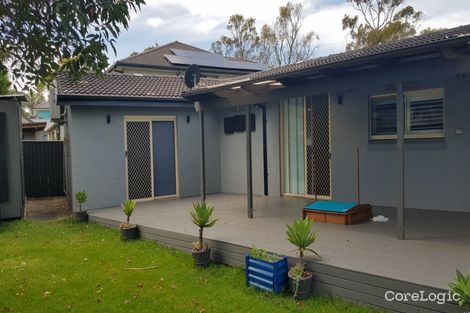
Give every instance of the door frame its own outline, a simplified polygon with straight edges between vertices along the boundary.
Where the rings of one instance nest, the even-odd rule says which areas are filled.
[[[127,153],[127,122],[149,122],[150,140],[150,145],[151,171],[152,177],[151,181],[152,191],[152,197],[140,199],[135,199],[136,202],[142,201],[146,201],[158,199],[180,198],[179,169],[178,155],[177,126],[177,115],[125,115],[123,120],[124,130],[124,152]],[[153,126],[152,122],[158,122],[167,121],[173,122],[174,136],[174,145],[175,167],[176,194],[163,196],[155,197],[154,174],[153,147]],[[128,191],[129,191],[128,184],[128,164],[127,157],[125,154],[125,174],[126,196],[127,200],[129,196]]]
[[[302,98],[303,108],[303,112],[304,143],[304,178],[305,188],[304,194],[298,194],[288,193],[285,191],[284,182],[285,177],[284,173],[285,167],[284,145],[285,141],[284,134],[284,114],[282,98],[279,103],[280,129],[279,143],[280,147],[280,165],[281,173],[280,177],[281,181],[280,183],[281,187],[281,195],[287,197],[294,198],[315,199],[315,195],[311,195],[307,194],[307,177],[306,150],[305,146],[306,138],[306,96],[296,96]],[[324,93],[320,92],[318,94],[328,94],[328,120],[329,128],[328,126],[329,146],[329,154],[330,152],[329,164],[330,196],[317,195],[317,199],[322,200],[331,200],[333,197],[332,172],[331,147],[331,140],[332,142],[331,133],[331,93],[327,92]],[[296,98],[295,96],[291,98]]]

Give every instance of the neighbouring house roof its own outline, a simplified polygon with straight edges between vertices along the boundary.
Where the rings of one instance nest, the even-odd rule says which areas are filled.
[[[47,121],[46,121],[42,119],[28,118],[22,117],[22,128],[25,129],[31,129],[29,128],[38,129],[43,129],[46,127]]]
[[[187,58],[177,56],[178,51],[187,51],[194,52],[197,59],[214,57],[225,60],[227,62],[217,62],[209,65],[199,64],[201,67],[212,68],[210,67],[216,68],[248,72],[264,70],[270,67],[264,65],[240,58],[226,57],[192,46],[176,41],[174,42],[153,48],[138,54],[117,61],[111,68],[113,68],[117,65],[138,66],[150,67],[173,68],[178,69],[189,66],[191,64],[187,64]],[[193,63],[198,63],[196,58]]]
[[[409,38],[394,42],[382,44],[369,48],[339,53],[300,62],[250,74],[229,79],[216,85],[204,86],[200,86],[193,90],[185,92],[184,96],[189,97],[235,86],[270,80],[274,80],[282,78],[297,77],[307,74],[312,75],[312,73],[321,74],[321,71],[329,69],[337,69],[343,67],[363,65],[381,59],[392,59],[396,57],[410,56],[411,57],[417,52],[435,51],[438,48],[447,45],[455,44],[468,45],[470,38],[470,25],[466,25],[454,28]]]
[[[80,81],[76,82],[66,74],[60,74],[57,79],[57,94],[59,98],[136,98],[154,100],[179,101],[186,101],[182,96],[182,92],[187,89],[184,83],[184,78],[175,76],[162,76],[133,74],[118,74],[106,73],[103,77],[99,77],[94,74],[86,74]],[[220,80],[208,79],[201,78],[199,85],[205,86],[220,83]]]

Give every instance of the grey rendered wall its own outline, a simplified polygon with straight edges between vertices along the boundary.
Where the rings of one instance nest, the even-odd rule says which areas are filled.
[[[0,203],[0,219],[9,218],[17,218],[21,217],[23,204],[22,195],[22,181],[21,158],[21,153],[22,149],[21,142],[21,138],[19,104],[15,99],[2,99],[0,102],[0,112],[6,112],[7,129],[8,133],[7,139],[8,143],[8,170],[9,192],[9,201],[4,203]]]
[[[332,194],[334,199],[351,201],[356,199],[356,148],[359,147],[361,158],[361,201],[379,206],[397,206],[397,188],[398,158],[395,141],[369,141],[369,96],[390,93],[390,86],[394,86],[397,80],[411,83],[416,89],[445,88],[445,139],[405,140],[405,151],[406,175],[405,180],[406,207],[415,208],[461,211],[470,211],[470,143],[470,62],[469,58],[443,61],[431,61],[424,63],[412,63],[394,67],[394,69],[385,71],[375,70],[360,74],[352,74],[329,80],[314,82],[305,86],[291,87],[273,94],[280,97],[303,96],[327,92],[331,94],[330,116],[331,123],[332,183]],[[337,104],[337,95],[343,95],[343,104]],[[456,129],[463,129],[464,133],[460,136],[455,134]]]
[[[176,115],[177,119],[179,178],[180,197],[199,195],[200,166],[199,135],[199,122],[197,113],[193,110],[189,109],[137,108],[127,107],[93,107],[74,104],[69,111],[69,125],[71,148],[72,193],[84,189],[89,193],[89,200],[86,205],[88,209],[92,209],[116,206],[125,200],[126,194],[124,144],[124,115]],[[207,164],[211,165],[206,172],[207,182],[207,191],[212,193],[220,191],[220,165],[219,153],[213,153],[219,150],[218,141],[212,138],[216,127],[214,115],[209,112],[206,116]],[[106,117],[109,113],[111,117],[111,124],[106,124]],[[188,124],[186,116],[191,117]],[[67,105],[67,101],[60,104]],[[129,102],[129,106],[135,105]]]
[[[246,133],[224,134],[223,118],[245,113],[245,107],[241,107],[219,111],[219,121],[220,159],[221,191],[227,193],[238,193],[242,194],[246,193]],[[267,138],[268,160],[268,188],[269,195],[280,195],[279,178],[279,108],[277,103],[272,104],[267,106]],[[262,127],[262,116],[261,109],[256,106],[252,106],[252,112],[256,117],[256,130],[252,134],[252,149],[253,193],[256,195],[264,195],[263,168],[263,150]]]

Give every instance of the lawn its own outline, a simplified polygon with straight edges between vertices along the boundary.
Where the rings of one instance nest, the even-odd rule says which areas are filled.
[[[315,297],[304,303],[299,303],[286,296],[274,296],[245,287],[243,269],[214,264],[209,269],[195,269],[189,254],[163,247],[149,241],[121,242],[117,231],[94,224],[79,224],[67,220],[57,222],[19,221],[0,224],[0,312],[160,312],[352,312],[371,312],[375,311],[339,299]],[[128,268],[153,267],[145,270]]]

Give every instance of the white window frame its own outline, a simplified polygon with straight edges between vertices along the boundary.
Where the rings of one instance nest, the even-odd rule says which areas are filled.
[[[445,106],[446,108],[445,99],[445,94],[443,88],[437,88],[435,89],[428,89],[415,91],[405,92],[405,105],[406,112],[405,131],[405,138],[415,138],[419,139],[424,138],[445,138]],[[443,129],[438,131],[434,130],[427,130],[411,131],[411,121],[410,102],[417,99],[424,100],[443,99]]]
[[[446,122],[445,117],[446,107],[445,92],[444,88],[436,88],[432,89],[426,89],[404,92],[405,112],[405,122],[404,139],[422,139],[445,138],[445,128]],[[443,99],[443,129],[438,134],[436,130],[423,131],[410,131],[410,101],[416,98],[429,99]],[[387,94],[374,95],[369,97],[369,141],[388,140],[397,140],[397,135],[372,135],[372,101],[374,98],[378,98],[390,96],[396,96],[396,92]]]

